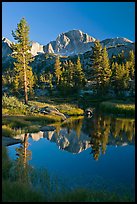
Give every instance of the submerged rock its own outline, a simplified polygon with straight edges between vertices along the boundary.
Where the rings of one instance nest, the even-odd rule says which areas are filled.
[[[56,128],[53,126],[45,126],[41,128],[40,127],[40,131],[54,131]]]
[[[3,135],[2,140],[2,144],[3,146],[7,146],[19,143],[23,142],[22,141],[21,139],[17,139],[9,137],[4,137]]]

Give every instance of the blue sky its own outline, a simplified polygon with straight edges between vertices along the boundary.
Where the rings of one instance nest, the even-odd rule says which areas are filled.
[[[74,29],[78,29],[84,32],[97,39],[102,40],[107,38],[120,37],[124,37],[129,39],[135,41],[135,2],[2,2],[2,36],[6,37],[13,42],[14,40],[11,34],[11,31],[16,29],[18,24],[22,17],[25,17],[30,27],[30,40],[39,42],[41,44],[45,45],[50,41],[55,40],[60,33],[68,31]]]

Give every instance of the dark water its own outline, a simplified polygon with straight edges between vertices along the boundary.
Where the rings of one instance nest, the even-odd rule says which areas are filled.
[[[95,114],[92,118],[80,118],[75,120],[71,120],[63,124],[55,124],[56,130],[54,131],[50,131],[34,133],[29,133],[21,136],[25,143],[13,145],[8,147],[7,146],[10,157],[15,160],[19,159],[23,161],[23,164],[29,164],[37,168],[46,168],[50,174],[56,175],[60,179],[61,179],[67,184],[69,188],[74,188],[80,186],[95,189],[104,189],[123,193],[127,191],[134,195],[135,187],[135,145],[134,147],[135,139],[135,123],[134,119],[119,118],[115,118],[108,116],[104,116]]]

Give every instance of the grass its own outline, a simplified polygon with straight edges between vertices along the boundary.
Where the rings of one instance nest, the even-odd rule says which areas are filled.
[[[81,115],[83,114],[83,110],[79,108],[78,107],[78,106],[73,104],[67,103],[64,101],[63,103],[62,99],[58,99],[61,100],[61,104],[57,99],[50,100],[45,98],[45,101],[47,101],[47,103],[38,101],[29,101],[28,106],[23,104],[21,100],[20,102],[16,97],[9,97],[5,95],[4,95],[2,99],[2,114],[5,115],[25,115],[29,116],[30,115],[34,115],[38,114],[39,117],[38,109],[42,108],[46,106],[48,106],[52,108],[56,108],[62,113],[66,114],[70,116],[74,116]],[[37,109],[36,111],[35,108]],[[34,108],[34,112],[33,111]]]
[[[127,116],[134,116],[135,114],[135,104],[131,103],[127,103],[123,101],[118,101],[118,100],[116,101],[107,101],[100,103],[100,109],[105,112],[108,113],[113,113],[119,115],[119,114]]]
[[[65,192],[62,197],[62,194],[60,194],[56,196],[54,201],[57,202],[133,202],[133,200],[128,194],[124,196],[120,196],[115,193],[111,192],[103,191],[96,191],[82,188],[78,188],[74,190],[73,190],[70,192]]]
[[[50,123],[61,122],[62,120],[63,119],[59,116],[51,115],[42,115],[38,114],[40,115],[30,116],[3,116],[2,121],[2,136],[7,136],[11,137],[22,133],[35,132],[39,132],[40,127],[46,125]]]
[[[8,97],[9,96],[5,95],[2,98],[2,105],[3,109],[2,110],[2,114],[15,115],[26,115],[28,111],[28,107],[21,101],[19,101],[16,97],[12,96]]]
[[[2,182],[2,201],[5,202],[40,202],[45,201],[45,200],[42,195],[38,192],[37,192],[32,189],[27,185],[23,183],[21,183],[18,181],[11,182],[7,180]]]
[[[23,102],[18,100],[16,97],[9,97],[5,95],[4,95],[2,99],[2,107],[3,105],[2,112],[3,116],[2,121],[2,135],[5,136],[13,136],[21,133],[34,132],[38,132],[40,127],[41,126],[46,125],[52,123],[61,122],[63,121],[63,117],[58,115],[47,114],[45,115],[38,113],[38,110],[43,107],[48,106],[52,108],[57,108],[60,112],[65,114],[69,116],[76,116],[81,115],[83,114],[83,110],[77,107],[76,105],[72,104],[67,104],[62,102],[61,104],[57,102],[52,101],[52,103],[48,98],[47,103],[38,101],[29,101],[28,106],[23,104]]]
[[[65,103],[65,104],[58,105],[58,107],[59,111],[63,113],[64,114],[71,116],[77,116],[85,114],[84,113],[83,109],[77,107],[76,105],[68,104]]]

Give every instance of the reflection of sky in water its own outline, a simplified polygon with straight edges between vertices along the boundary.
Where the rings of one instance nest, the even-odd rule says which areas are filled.
[[[102,188],[110,188],[112,187],[118,189],[122,185],[129,187],[131,191],[134,186],[135,170],[134,172],[135,164],[135,157],[134,153],[135,149],[133,145],[121,146],[116,147],[108,145],[105,154],[101,154],[98,161],[95,161],[91,153],[91,147],[85,150],[78,154],[73,154],[64,150],[58,149],[56,143],[48,141],[46,138],[42,138],[37,141],[32,140],[32,138],[29,138],[29,145],[28,149],[32,151],[32,159],[28,163],[35,167],[43,167],[47,169],[51,174],[56,175],[60,178],[64,178],[68,184],[74,187],[78,185],[85,187]],[[16,144],[8,147],[8,150],[11,158],[14,159],[16,158],[15,153],[15,148],[20,146],[20,144]]]
[[[45,168],[49,171],[50,175],[56,175],[61,180],[65,181],[65,185],[71,186],[71,188],[79,186],[84,187],[88,187],[96,189],[116,190],[117,192],[124,193],[124,190],[128,189],[132,193],[134,193],[135,175],[135,149],[134,145],[135,135],[134,124],[134,120],[126,119],[113,118],[99,115],[95,115],[91,120],[76,120],[66,124],[63,128],[58,127],[55,132],[51,132],[45,133],[41,132],[33,134],[28,138],[29,145],[27,149],[32,152],[32,159],[28,161],[29,164],[37,168]],[[20,146],[20,144],[16,144],[8,147],[10,157],[13,159],[16,159],[16,155],[15,148]],[[99,155],[98,160],[95,160],[95,155]],[[97,153],[100,148],[100,154]],[[105,154],[101,154],[103,150]],[[64,148],[65,150],[61,149]]]

